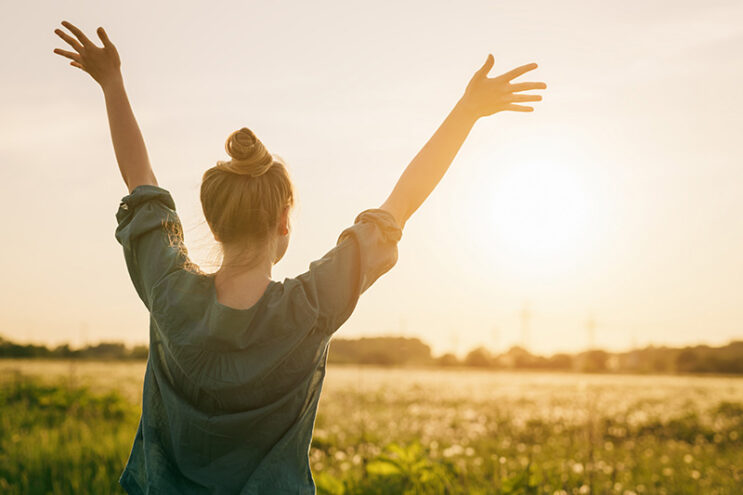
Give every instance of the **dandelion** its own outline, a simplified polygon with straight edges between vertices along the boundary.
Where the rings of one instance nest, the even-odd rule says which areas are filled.
[[[464,450],[461,445],[455,444],[443,450],[442,453],[444,457],[453,457],[453,456],[461,454]]]
[[[686,464],[688,464],[692,463],[693,460],[693,456],[689,454],[685,454],[687,455],[684,455],[683,459]]]

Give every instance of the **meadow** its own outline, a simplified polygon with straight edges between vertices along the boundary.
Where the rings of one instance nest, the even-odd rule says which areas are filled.
[[[335,494],[439,493],[464,494],[743,494],[743,378],[658,375],[627,375],[482,371],[467,369],[403,369],[329,365],[316,424],[310,458],[318,493]],[[123,493],[117,481],[128,455],[138,422],[144,362],[119,362],[0,360],[0,494]]]

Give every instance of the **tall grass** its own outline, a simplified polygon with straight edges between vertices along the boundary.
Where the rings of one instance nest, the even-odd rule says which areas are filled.
[[[137,407],[125,400],[115,391],[96,395],[84,387],[74,387],[64,383],[49,385],[27,377],[17,377],[10,381],[6,381],[0,389],[0,494],[40,494],[123,493],[118,486],[118,479],[129,453],[138,419]]]
[[[743,380],[697,380],[676,382],[671,379],[653,389],[640,378],[615,379],[571,376],[474,374],[450,372],[377,370],[347,372],[331,368],[317,418],[311,453],[311,464],[319,493],[332,494],[624,494],[743,494]],[[0,494],[38,494],[123,493],[117,482],[129,453],[139,418],[138,400],[119,393],[117,382],[91,388],[82,367],[63,380],[14,374],[0,381]]]

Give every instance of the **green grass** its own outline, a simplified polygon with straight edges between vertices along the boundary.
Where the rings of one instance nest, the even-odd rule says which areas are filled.
[[[320,405],[310,459],[319,493],[334,494],[450,493],[455,494],[728,494],[743,493],[743,381],[699,380],[659,383],[629,378],[611,382],[611,378],[539,375],[514,375],[393,371],[346,372],[330,369],[328,386]],[[123,493],[117,482],[128,456],[139,419],[139,403],[119,393],[116,383],[89,388],[78,375],[74,383],[55,377],[41,379],[19,374],[0,382],[0,494],[38,494]]]
[[[46,385],[25,377],[5,383],[0,390],[0,493],[11,494],[124,493],[118,486],[118,479],[129,453],[138,420],[137,408],[114,391],[96,395],[85,388],[71,387],[64,384]]]

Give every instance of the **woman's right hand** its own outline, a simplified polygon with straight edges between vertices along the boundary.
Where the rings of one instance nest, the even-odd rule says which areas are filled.
[[[519,104],[523,102],[541,101],[542,97],[538,95],[528,94],[518,94],[518,92],[537,89],[546,89],[546,84],[542,82],[533,82],[511,83],[513,79],[527,72],[537,68],[537,64],[533,63],[521,66],[494,78],[488,78],[487,75],[494,65],[494,57],[489,54],[485,63],[472,77],[459,104],[476,118],[490,115],[502,111],[513,111],[528,112],[533,111],[533,107]]]
[[[73,48],[74,52],[58,49],[54,49],[55,53],[71,60],[70,65],[83,70],[88,73],[105,89],[107,85],[121,81],[120,58],[115,46],[111,42],[103,28],[99,26],[97,33],[103,44],[102,48],[96,45],[78,28],[67,21],[63,21],[62,25],[68,29],[75,36],[74,38],[60,29],[56,29],[55,33]]]

